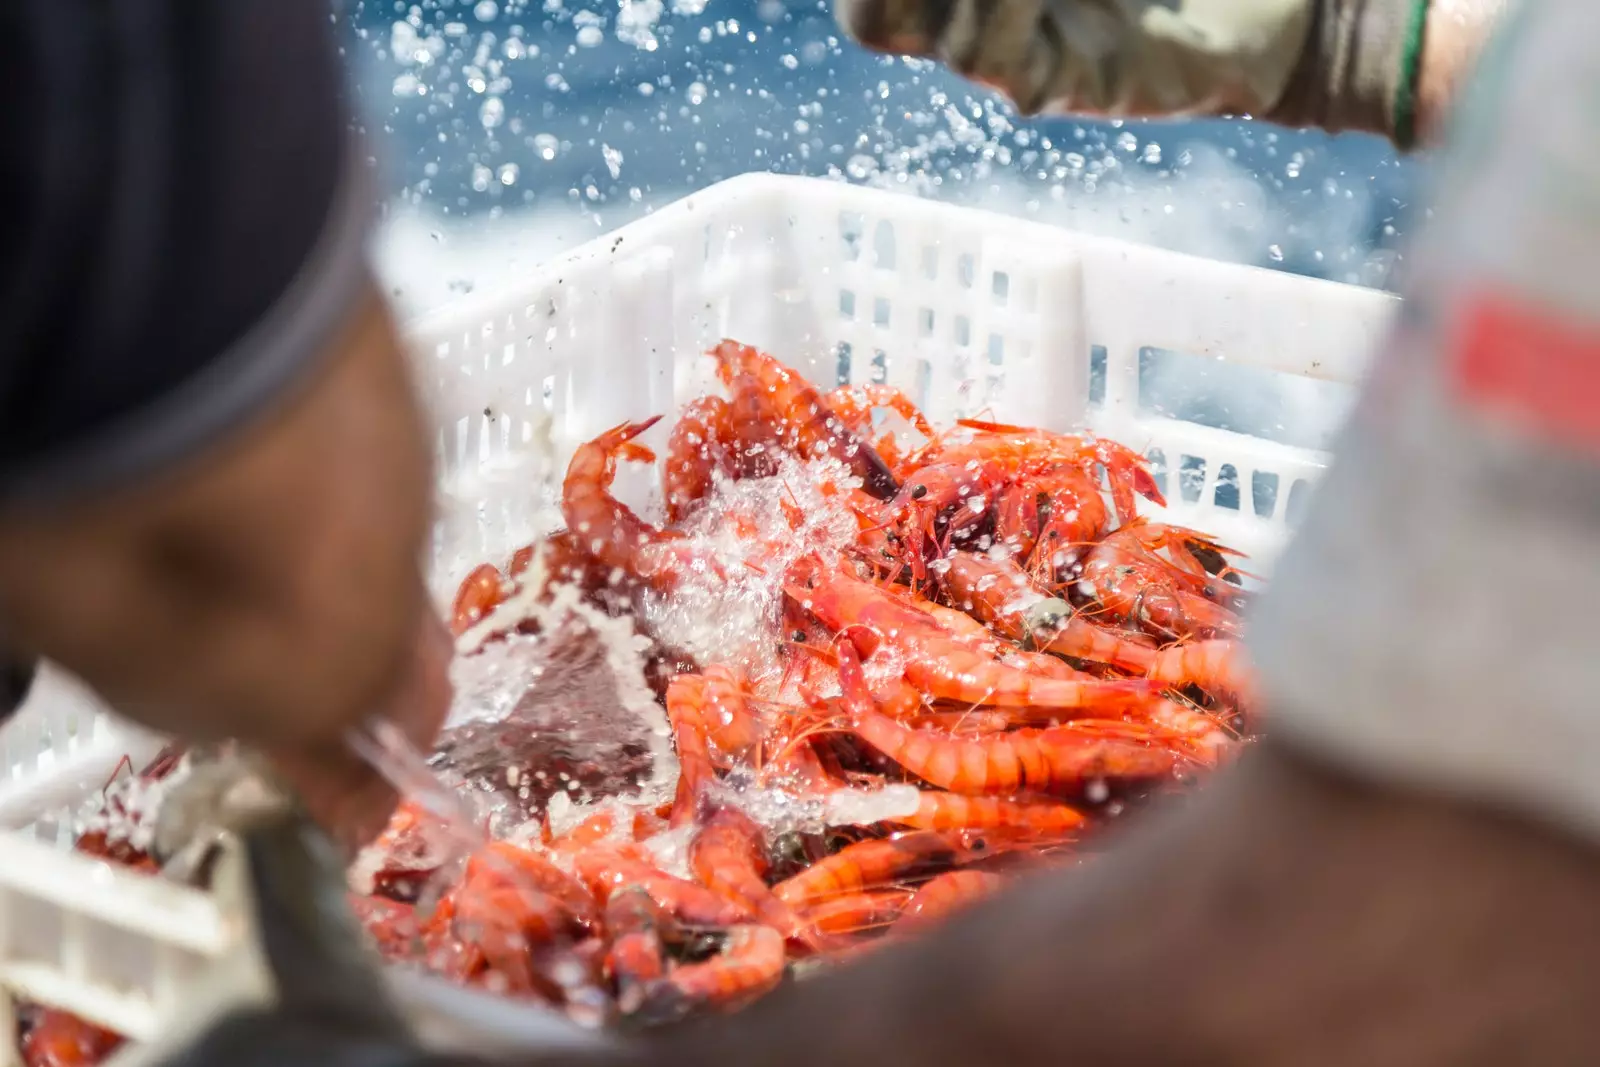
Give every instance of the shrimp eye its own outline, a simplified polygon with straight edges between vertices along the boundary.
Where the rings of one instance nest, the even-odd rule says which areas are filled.
[[[927,493],[927,487],[922,484],[918,484],[911,487],[910,495],[912,499],[921,500]]]
[[[796,629],[791,633],[791,639],[797,642],[804,642],[806,639],[806,635],[805,631]]]
[[[987,844],[985,840],[981,838],[977,838],[971,842],[970,847],[972,851],[979,852],[986,850]]]

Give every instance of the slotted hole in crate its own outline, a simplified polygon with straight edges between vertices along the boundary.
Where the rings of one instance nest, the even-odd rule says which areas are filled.
[[[1147,449],[1145,457],[1152,476],[1163,496],[1168,495],[1168,469],[1166,457],[1164,450],[1158,447]]]
[[[1251,477],[1253,507],[1256,515],[1265,518],[1270,518],[1274,513],[1277,501],[1280,480],[1277,473],[1263,471],[1253,471]]]
[[[1310,483],[1304,479],[1297,479],[1291,486],[1287,500],[1285,511],[1285,521],[1290,524],[1297,525],[1302,519],[1309,500],[1311,488]]]
[[[864,232],[864,217],[858,212],[840,212],[838,230],[841,242],[841,254],[846,261],[855,262],[861,257]]]
[[[976,278],[975,257],[969,253],[963,253],[957,259],[957,274],[958,282],[962,288],[969,289],[974,287]]]
[[[919,407],[926,407],[930,395],[933,377],[933,369],[931,361],[925,358],[917,358],[911,394],[913,402]]]
[[[702,251],[702,261],[709,263],[712,258],[713,248],[712,226],[708,223],[702,229],[703,242]]]
[[[1219,467],[1217,481],[1213,494],[1213,506],[1237,511],[1241,509],[1239,474],[1237,468],[1232,464],[1225,463]]]
[[[835,385],[846,385],[851,383],[852,360],[853,352],[851,343],[841,341],[836,344],[834,349],[836,365]]]
[[[870,381],[875,384],[883,384],[887,382],[888,376],[888,355],[883,349],[875,349],[871,364]]]
[[[921,253],[921,265],[924,278],[931,281],[937,279],[939,259],[939,250],[937,246],[923,246]]]
[[[1200,500],[1206,475],[1206,460],[1202,457],[1186,454],[1181,456],[1178,471],[1178,479],[1180,495],[1185,502],[1196,503]]]
[[[63,962],[63,940],[62,910],[53,902],[47,903],[30,896],[18,894],[11,898],[10,935],[14,958],[45,963]]]
[[[543,377],[541,384],[541,403],[543,410],[547,413],[553,413],[555,408],[555,393],[556,379],[554,375]]]
[[[923,337],[931,337],[935,330],[935,314],[932,308],[920,308],[919,313],[919,335]]]
[[[1006,357],[1006,342],[1003,336],[997,333],[991,333],[988,338],[987,351],[989,361],[992,366],[1000,366],[1004,364]]]
[[[874,264],[877,269],[888,271],[894,269],[896,264],[896,250],[893,224],[886,220],[878,223],[874,231]]]
[[[956,345],[960,347],[968,347],[971,343],[971,321],[966,315],[956,315],[954,319],[954,340]]]
[[[156,948],[152,940],[112,926],[95,923],[95,956],[92,962],[98,979],[117,988],[142,988],[153,973],[156,960]]]
[[[1088,395],[1088,402],[1092,405],[1099,405],[1104,403],[1106,391],[1107,363],[1107,350],[1105,346],[1095,345],[1090,348]]]
[[[854,321],[856,312],[856,295],[852,290],[841,289],[839,295],[839,308],[841,320]]]
[[[1010,277],[1008,273],[996,270],[992,278],[991,294],[993,303],[997,306],[1003,307],[1008,304],[1010,292]]]
[[[890,301],[885,297],[878,297],[874,299],[873,324],[881,328],[887,328],[890,324]]]

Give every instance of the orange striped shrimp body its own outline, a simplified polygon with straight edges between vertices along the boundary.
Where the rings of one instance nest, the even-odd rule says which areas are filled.
[[[749,705],[747,695],[749,683],[743,672],[734,667],[715,665],[703,669],[705,705],[700,710],[707,738],[716,750],[730,758],[747,757],[762,741],[764,731],[758,717]]]
[[[590,892],[579,880],[539,854],[506,841],[496,841],[489,844],[485,853],[473,861],[489,869],[483,877],[491,875],[513,886],[530,886],[559,904],[582,926],[589,930],[598,929],[600,909]]]
[[[874,410],[885,409],[895,411],[926,438],[932,440],[936,435],[931,424],[912,400],[897,388],[884,384],[870,383],[861,385],[842,385],[825,395],[825,403],[847,428],[858,433],[864,433],[871,429],[871,415]]]
[[[1000,456],[1020,469],[1038,470],[1061,463],[1072,463],[1094,478],[1098,467],[1104,467],[1118,520],[1126,524],[1137,517],[1135,495],[1141,496],[1163,507],[1166,501],[1142,456],[1125,446],[1090,434],[1069,434],[975,420],[959,420],[959,426],[981,432],[972,442],[951,446],[964,460]]]
[[[892,821],[919,829],[938,830],[995,830],[1012,831],[1036,840],[1064,840],[1077,834],[1087,825],[1088,817],[1074,807],[1058,802],[971,796],[954,793],[929,790],[922,792],[917,812]]]
[[[542,991],[534,970],[534,953],[541,948],[577,939],[586,931],[571,912],[546,894],[507,878],[500,866],[479,856],[469,861],[462,881],[443,898],[423,929],[431,968],[462,981],[481,980],[492,974],[491,983],[502,992],[528,994]]]
[[[724,808],[713,814],[691,842],[689,853],[690,866],[698,879],[720,897],[753,914],[764,924],[777,930],[787,938],[800,937],[804,928],[795,912],[772,892],[765,880],[769,866],[765,840],[761,830],[749,817],[733,809]]]
[[[913,774],[939,788],[968,795],[1010,796],[1026,792],[1075,797],[1092,791],[1094,782],[1140,782],[1167,779],[1189,762],[1188,747],[1162,730],[1146,729],[1141,736],[1108,736],[1095,727],[1099,720],[1041,729],[1025,728],[997,736],[981,737],[951,736],[907,727],[878,714],[857,714],[852,725],[857,736]]]
[[[887,928],[899,918],[913,894],[911,890],[900,888],[884,888],[864,891],[820,900],[808,906],[803,913],[803,919],[815,934],[827,939],[850,939]]]
[[[1029,792],[1071,796],[1084,792],[1093,781],[1152,780],[1169,776],[1185,762],[1181,745],[1166,731],[1111,720],[1115,733],[1105,730],[1097,719],[1087,729],[1077,730],[1073,724],[1045,729],[1025,729],[990,737],[961,737],[920,730],[899,723],[875,711],[852,647],[845,640],[839,643],[843,699],[854,734],[911,773],[944,790],[971,795],[1008,796]]]
[[[665,949],[660,930],[670,921],[643,890],[627,889],[613,894],[605,908],[606,929],[609,941],[605,965],[616,987],[617,1007],[624,1014],[632,1014],[642,1007],[654,986],[667,976]]]
[[[1004,635],[1058,655],[1104,663],[1142,675],[1151,668],[1155,653],[1141,636],[1119,634],[1095,624],[1072,610],[1068,603],[1051,597],[1012,562],[967,552],[954,552],[948,559],[949,567],[942,578],[954,604]]]
[[[653,463],[655,454],[633,440],[659,421],[659,416],[643,421],[619,425],[576,449],[564,479],[561,509],[567,526],[578,536],[580,544],[600,563],[661,587],[671,587],[682,569],[695,563],[681,534],[662,530],[646,522],[610,493],[619,458]]]
[[[810,589],[791,587],[789,594],[836,632],[849,628],[855,641],[864,629],[876,632],[903,659],[905,679],[930,697],[977,705],[1054,707],[1098,714],[1115,714],[1144,705],[1154,685],[1144,680],[1102,682],[1043,677],[1027,670],[1001,663],[949,634],[935,619],[870,584],[820,567],[811,574],[814,583]]]
[[[721,928],[748,921],[751,916],[749,909],[732,904],[700,884],[681,879],[660,870],[637,854],[620,848],[596,845],[578,854],[575,861],[578,873],[598,900],[608,903],[611,896],[620,889],[635,888],[642,890],[664,912],[686,925],[709,928]]]
[[[1004,880],[997,875],[975,870],[947,872],[925,883],[907,905],[903,922],[906,929],[916,929],[946,917],[992,895],[1002,887]]]
[[[700,802],[716,778],[715,765],[706,731],[704,714],[706,679],[698,675],[678,675],[669,682],[665,700],[666,711],[679,763],[679,777],[669,822],[675,828],[693,823]]]
[[[922,874],[961,864],[989,854],[987,838],[934,831],[915,831],[888,837],[857,842],[823,859],[774,887],[775,894],[792,908],[805,909],[825,900],[885,886]]]
[[[725,339],[712,352],[720,379],[735,393],[735,405],[744,400],[761,410],[778,430],[780,443],[791,451],[808,458],[831,457],[845,464],[861,480],[866,491],[879,500],[890,499],[899,487],[891,471],[871,445],[847,428],[829,408],[821,394],[800,375],[769,355],[747,345]]]
[[[457,637],[483,619],[509,595],[509,586],[499,569],[486,563],[478,566],[467,575],[459,586],[452,605],[451,624],[452,631]]]
[[[104,1061],[124,1043],[124,1038],[115,1033],[95,1026],[67,1012],[57,1009],[42,1009],[21,1043],[21,1062],[27,1067],[91,1067]],[[6,1034],[4,1040],[11,1041],[15,1035]]]
[[[1183,568],[1155,554],[1161,548],[1196,541],[1209,549],[1216,546],[1181,528],[1138,522],[1111,533],[1089,552],[1078,587],[1115,615],[1159,637],[1176,638],[1237,636],[1243,627],[1239,616],[1223,603],[1237,603],[1242,595],[1229,583]]]
[[[1004,485],[1006,473],[995,464],[974,462],[965,464],[938,464],[919,468],[912,473],[893,499],[879,513],[880,522],[897,524],[903,553],[915,579],[920,583],[925,577],[929,556],[942,554],[942,545],[988,520],[993,501]]]
[[[1150,678],[1175,686],[1193,685],[1213,695],[1235,704],[1247,713],[1257,706],[1255,677],[1244,647],[1238,640],[1215,639],[1174,644],[1155,652],[1147,673]]]
[[[771,991],[782,982],[787,962],[784,937],[774,929],[758,924],[744,924],[730,927],[723,936],[723,946],[718,954],[701,962],[673,965],[663,979],[653,983],[636,1015],[643,1021],[658,1023],[677,1019],[697,1010],[710,1009],[729,1011],[739,1008]]]
[[[893,410],[909,423],[925,438],[930,440],[936,435],[932,426],[912,400],[897,388],[883,384],[842,385],[826,395],[825,403],[849,430],[864,437],[872,431],[872,414],[876,409]],[[874,441],[874,448],[892,471],[898,467],[901,457],[894,433],[890,430]]]
[[[1109,529],[1110,515],[1098,486],[1077,467],[1062,466],[1038,475],[1024,473],[1002,491],[996,505],[995,540],[1012,548],[1014,557],[1029,564],[1031,570],[1048,576],[1071,563],[1091,543],[1098,540]]]
[[[702,396],[684,406],[670,435],[665,463],[662,469],[663,495],[668,521],[675,524],[681,521],[695,505],[710,494],[718,472],[731,477],[737,474],[733,409],[727,400],[716,396]]]

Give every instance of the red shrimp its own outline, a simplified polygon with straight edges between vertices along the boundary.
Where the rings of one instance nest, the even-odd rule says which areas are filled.
[[[718,954],[707,960],[671,966],[664,979],[654,983],[638,1013],[647,1020],[658,1022],[681,1017],[697,1009],[734,1010],[768,993],[782,981],[787,961],[784,939],[779,932],[763,925],[744,924],[731,927],[723,934],[723,945]]]
[[[741,398],[760,408],[778,432],[781,445],[806,458],[829,456],[844,463],[863,483],[865,490],[879,500],[892,498],[899,487],[891,471],[870,444],[851,431],[830,410],[821,394],[800,375],[769,355],[747,345],[725,339],[712,352],[720,379],[734,392],[736,404]],[[749,376],[741,383],[740,376]]]
[[[488,866],[509,883],[530,886],[558,903],[587,931],[598,929],[600,910],[592,894],[578,879],[539,854],[506,841],[490,842],[479,861]]]
[[[1059,655],[1105,663],[1141,675],[1151,669],[1155,654],[1141,635],[1120,634],[1099,625],[1075,611],[1064,601],[1051,597],[1012,562],[966,552],[952,553],[943,581],[953,603],[1006,636]]]
[[[1160,506],[1165,506],[1165,499],[1142,456],[1119,443],[1087,433],[1071,434],[976,420],[958,420],[960,426],[981,432],[972,442],[948,446],[946,452],[960,456],[961,461],[1001,456],[1019,468],[1030,468],[1034,470],[1064,462],[1073,464],[1094,477],[1097,466],[1105,469],[1118,521],[1126,523],[1137,518],[1135,495],[1141,495]],[[924,462],[935,462],[936,453],[924,458]]]
[[[656,984],[665,978],[667,970],[664,945],[659,930],[669,922],[657,904],[641,889],[624,889],[613,894],[607,903],[605,911],[606,928],[609,941],[605,965],[615,984],[618,1009],[624,1014],[633,1014],[640,1010]]]
[[[824,899],[807,906],[802,918],[816,934],[832,939],[848,938],[888,927],[899,918],[914,892],[902,887],[870,890]]]
[[[451,618],[452,632],[458,636],[480,621],[505,600],[510,588],[499,569],[490,564],[485,563],[479,565],[465,577],[459,587],[453,602]]]
[[[1246,712],[1257,706],[1255,674],[1243,644],[1237,640],[1214,639],[1173,644],[1154,653],[1147,674],[1150,678],[1175,686],[1194,685],[1211,694],[1235,703]]]
[[[921,467],[907,477],[899,492],[880,510],[879,523],[896,523],[904,560],[919,583],[926,578],[928,557],[943,555],[943,544],[985,521],[994,498],[1005,483],[1006,473],[997,464],[974,462],[963,464],[939,464]]]
[[[826,395],[825,403],[849,430],[865,437],[872,428],[871,414],[875,409],[885,408],[897,412],[928,440],[934,437],[933,428],[911,399],[897,388],[882,384],[866,384],[857,386],[840,386]],[[873,445],[891,471],[897,467],[900,459],[899,448],[893,431],[885,432]]]
[[[748,921],[752,915],[749,909],[730,903],[702,885],[667,874],[642,857],[622,848],[596,845],[577,855],[575,862],[579,875],[597,898],[607,903],[611,895],[622,888],[636,888],[642,890],[664,911],[686,925],[711,929],[722,928]]]
[[[411,958],[419,942],[421,927],[411,905],[376,896],[352,893],[346,895],[348,904],[382,957],[392,961],[401,961]]]
[[[860,385],[842,385],[825,395],[824,402],[848,429],[861,434],[870,429],[870,416],[875,409],[889,409],[899,414],[927,439],[932,440],[936,435],[931,424],[912,400],[897,388],[884,384],[871,383]]]
[[[718,396],[703,396],[684,406],[669,438],[666,460],[662,469],[663,495],[668,521],[675,524],[681,521],[694,505],[710,494],[717,472],[733,478],[738,472],[737,464],[733,410],[728,401]]]
[[[915,929],[946,917],[992,895],[1003,886],[1004,880],[997,875],[975,870],[947,872],[925,883],[906,906],[903,926],[907,929]]]
[[[568,911],[548,896],[506,877],[500,867],[475,856],[468,864],[464,880],[446,895],[422,931],[429,946],[429,964],[433,969],[462,981],[486,982],[493,988],[506,993],[549,995],[554,991],[535,968],[535,951],[579,938],[584,929]]]
[[[774,887],[777,896],[792,907],[804,909],[826,900],[888,885],[988,855],[988,839],[981,836],[931,831],[913,831],[884,838],[857,842],[823,859]]]
[[[1098,486],[1082,470],[1064,466],[1035,478],[1027,478],[1018,487],[1019,491],[1031,493],[1040,504],[1041,523],[1035,538],[1036,546],[1029,564],[1031,572],[1050,578],[1071,565],[1110,529],[1110,515]]]
[[[593,558],[604,564],[659,587],[670,587],[683,569],[696,563],[680,534],[652,526],[611,495],[618,457],[653,463],[654,453],[632,440],[659,421],[659,416],[643,421],[619,425],[578,448],[569,465],[563,486],[562,509],[564,520]]]
[[[690,866],[698,879],[721,898],[752,913],[763,923],[777,930],[787,938],[802,937],[805,931],[795,911],[775,895],[765,881],[769,868],[766,844],[762,831],[749,817],[734,809],[724,808],[714,813],[692,840],[689,851]]]
[[[1224,551],[1207,539],[1178,527],[1140,522],[1123,527],[1109,535],[1091,550],[1084,564],[1080,587],[1115,616],[1161,637],[1174,638],[1237,636],[1243,627],[1239,616],[1223,603],[1235,603],[1243,597],[1230,583],[1185,569],[1155,554],[1159,549],[1173,545],[1185,548],[1192,544],[1214,551]]]
[[[105,1060],[125,1042],[120,1035],[93,1025],[65,1011],[54,1009],[41,1009],[22,1042],[21,1048],[22,1060],[26,1067],[90,1067]],[[15,1035],[7,1034],[5,1040],[12,1040]]]
[[[688,825],[694,821],[700,801],[716,778],[715,766],[706,732],[703,708],[705,701],[705,679],[697,675],[678,675],[668,684],[665,705],[679,763],[679,778],[670,817],[670,825],[675,828]]]
[[[911,728],[877,712],[866,688],[853,647],[846,641],[839,642],[841,680],[851,729],[857,736],[913,774],[944,790],[971,795],[1011,796],[1025,792],[1076,796],[1094,780],[1155,780],[1169,776],[1186,762],[1184,749],[1168,731],[1114,722],[1114,734],[1099,723],[1066,725],[1047,729],[1025,729],[990,737],[954,737]]]
[[[791,586],[787,593],[834,631],[850,630],[854,641],[864,630],[873,632],[903,660],[906,680],[931,697],[977,705],[1058,707],[1092,713],[1118,713],[1147,703],[1153,685],[1147,681],[1082,681],[1043,677],[994,660],[952,636],[935,619],[871,585],[825,567],[810,568],[811,588]]]
[[[917,811],[908,816],[896,818],[890,821],[920,829],[939,830],[993,830],[1016,831],[1035,839],[1061,840],[1073,836],[1086,826],[1088,817],[1074,807],[1058,802],[968,796],[956,793],[927,790],[922,793]]]

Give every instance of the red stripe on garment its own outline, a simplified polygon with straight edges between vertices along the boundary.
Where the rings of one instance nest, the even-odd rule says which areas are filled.
[[[1486,296],[1467,304],[1447,360],[1454,385],[1466,401],[1485,411],[1515,422],[1526,432],[1558,444],[1600,454],[1600,324],[1579,323],[1547,309],[1530,307],[1499,296]]]

